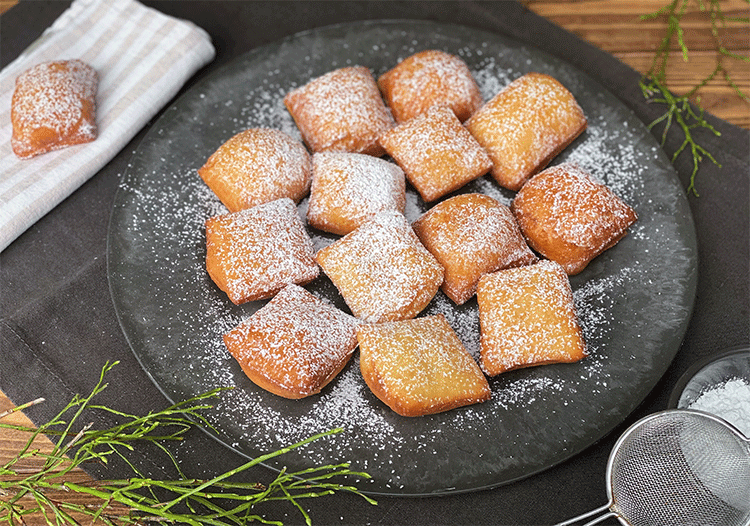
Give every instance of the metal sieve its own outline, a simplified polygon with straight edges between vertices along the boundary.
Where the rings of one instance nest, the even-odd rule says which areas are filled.
[[[608,504],[557,525],[566,526],[599,515],[584,526],[596,524],[609,517],[615,517],[625,526],[664,526],[668,525],[693,526],[750,526],[750,440],[721,418],[699,411],[674,409],[656,413],[639,420],[624,432],[615,445],[609,457],[606,473]]]

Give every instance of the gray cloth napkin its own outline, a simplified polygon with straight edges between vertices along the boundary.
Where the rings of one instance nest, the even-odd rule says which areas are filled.
[[[0,250],[4,249],[19,235],[96,173],[120,151],[132,138],[178,91],[195,72],[213,59],[215,52],[209,34],[191,22],[165,15],[134,0],[75,0],[69,8],[23,53],[0,73]],[[92,142],[63,149],[25,160],[20,159],[11,151],[10,140],[12,132],[10,110],[16,77],[28,68],[43,62],[76,58],[83,60],[96,70],[100,78],[97,99],[98,138]]]

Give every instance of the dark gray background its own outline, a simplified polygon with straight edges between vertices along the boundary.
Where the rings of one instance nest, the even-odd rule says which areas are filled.
[[[105,361],[121,360],[108,378],[110,386],[99,401],[134,414],[165,406],[165,400],[140,369],[119,328],[108,289],[106,273],[106,238],[109,216],[119,179],[145,130],[85,185],[24,233],[0,255],[0,300],[2,320],[0,327],[0,388],[18,404],[42,395],[49,401],[28,413],[38,423],[52,415],[76,392],[88,392]],[[342,495],[305,502],[315,524],[550,524],[606,503],[604,472],[610,449],[625,427],[646,414],[666,408],[669,395],[681,374],[698,360],[732,346],[750,343],[748,204],[749,132],[712,118],[721,138],[701,131],[695,134],[724,167],[720,169],[706,161],[697,176],[700,198],[688,197],[697,228],[699,251],[699,281],[694,313],[682,346],[670,368],[643,404],[609,435],[583,453],[539,475],[493,490],[440,498],[380,498],[376,508],[355,497]],[[576,66],[606,87],[647,123],[660,115],[663,108],[645,103],[637,84],[640,74],[513,2],[280,2],[165,2],[143,2],[169,14],[192,20],[210,33],[218,52],[215,61],[197,74],[183,89],[243,52],[302,30],[352,20],[388,18],[413,18],[455,23],[505,34],[537,47]],[[3,67],[14,58],[66,9],[67,2],[22,2],[0,18],[0,53]],[[175,454],[198,469],[226,470],[242,461],[197,430]],[[158,477],[162,469],[159,458],[148,451],[139,451],[135,462]],[[292,507],[270,509],[268,516],[290,523],[303,522]],[[687,187],[692,164],[688,154],[675,162],[682,184]],[[670,156],[682,142],[677,132],[671,133],[663,149]],[[274,475],[261,467],[250,476],[268,482]],[[109,472],[91,471],[100,476],[123,476],[124,472],[116,466]],[[107,419],[92,414],[104,426]]]

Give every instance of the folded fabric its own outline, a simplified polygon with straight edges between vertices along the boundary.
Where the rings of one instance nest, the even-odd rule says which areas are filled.
[[[193,23],[168,16],[133,0],[74,0],[70,7],[26,51],[0,72],[0,251],[97,172],[123,148],[132,138],[179,90],[196,71],[213,59],[215,51],[208,34]],[[26,160],[18,159],[11,149],[11,102],[16,77],[29,68],[44,61],[79,59],[91,65],[98,72],[97,115],[98,137],[92,142],[51,152]]]

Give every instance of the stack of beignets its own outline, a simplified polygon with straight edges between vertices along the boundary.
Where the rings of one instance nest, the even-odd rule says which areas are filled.
[[[201,170],[201,175],[227,204],[246,194],[237,180],[234,157],[258,166],[259,173],[277,189],[283,187],[284,198],[207,220],[209,274],[235,304],[278,295],[223,338],[229,350],[253,382],[272,393],[293,399],[317,393],[342,369],[358,343],[360,350],[360,372],[373,394],[401,416],[427,415],[490,399],[488,378],[517,368],[578,361],[587,354],[568,276],[581,271],[593,258],[619,241],[636,218],[633,210],[577,166],[567,163],[543,168],[587,127],[586,119],[571,92],[550,76],[532,72],[515,80],[485,104],[467,65],[456,56],[430,49],[406,58],[375,81],[369,69],[358,65],[329,72],[288,93],[283,100],[312,155],[291,138],[273,135],[291,154],[273,157],[280,147],[265,148],[268,131],[248,130],[221,147]],[[479,364],[466,350],[443,315],[417,317],[440,290],[458,306],[476,296],[480,329]],[[434,205],[410,225],[404,214],[406,179],[426,202],[437,201],[488,172],[503,187],[518,192],[510,207],[483,193],[460,193]],[[322,302],[300,287],[318,276],[320,268],[332,282],[353,316]],[[341,237],[313,254],[311,240],[297,214],[295,203],[310,189],[306,218],[309,226]],[[246,185],[256,197],[267,194],[259,182]],[[263,163],[295,172],[282,175]],[[377,158],[386,153],[395,161]]]

